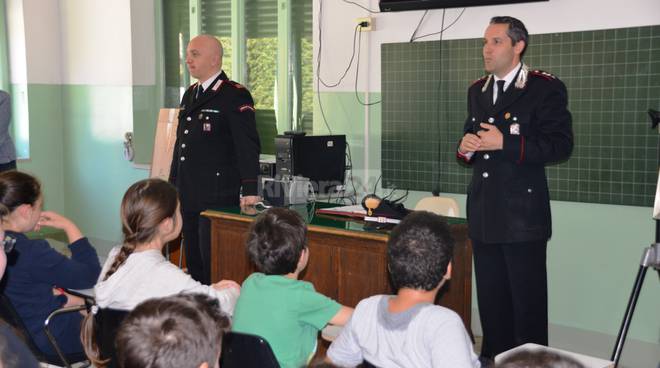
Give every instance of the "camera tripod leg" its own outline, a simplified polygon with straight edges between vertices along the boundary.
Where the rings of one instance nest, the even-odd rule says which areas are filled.
[[[647,270],[647,266],[641,264],[635,281],[635,282],[628,304],[624,317],[615,345],[611,360],[614,362],[614,367],[616,368],[618,365],[623,347],[636,305]]]

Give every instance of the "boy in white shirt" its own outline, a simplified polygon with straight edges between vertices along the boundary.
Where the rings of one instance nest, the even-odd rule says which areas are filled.
[[[416,367],[479,368],[480,365],[462,321],[456,313],[446,308],[433,304],[439,290],[451,274],[451,261],[454,243],[447,224],[440,216],[425,212],[416,212],[409,215],[391,232],[388,244],[388,267],[393,285],[398,290],[396,295],[378,295],[362,300],[357,306],[351,318],[338,338],[333,342],[328,351],[328,360],[339,366],[354,367],[366,361],[378,367]]]

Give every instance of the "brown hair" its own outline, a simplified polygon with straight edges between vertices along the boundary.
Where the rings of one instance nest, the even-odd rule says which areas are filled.
[[[18,207],[24,204],[34,205],[41,196],[41,185],[37,179],[33,176],[19,171],[11,170],[0,173],[0,202],[10,214]]]
[[[507,355],[503,360],[496,365],[496,368],[524,368],[528,367],[545,368],[585,368],[584,365],[571,357],[551,351],[543,351],[521,350],[511,355]]]
[[[123,198],[121,208],[122,231],[124,236],[123,245],[102,280],[107,280],[126,260],[130,254],[134,251],[136,246],[153,240],[157,233],[158,225],[167,218],[175,217],[177,208],[178,200],[176,188],[166,181],[159,179],[147,179],[136,182],[128,189]]]
[[[152,178],[139,181],[130,186],[122,200],[120,213],[124,238],[122,246],[103,278],[104,282],[122,266],[138,245],[151,241],[157,234],[159,224],[164,220],[172,217],[176,220],[176,214],[178,199],[176,188],[169,183],[160,179]],[[98,367],[104,367],[110,360],[101,360],[95,337],[94,316],[89,312],[84,319],[81,330],[81,338],[85,352],[90,361]]]
[[[127,368],[140,367],[165,368],[177,368],[198,367],[206,361],[212,368],[220,355],[223,335],[229,328],[229,320],[222,312],[218,300],[203,294],[180,294],[163,298],[150,299],[137,306],[122,323],[118,331],[115,342],[119,366]]]

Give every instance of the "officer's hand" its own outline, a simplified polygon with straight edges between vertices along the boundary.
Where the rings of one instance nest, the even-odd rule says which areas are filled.
[[[481,140],[481,144],[478,150],[482,151],[501,150],[503,146],[503,136],[499,129],[495,126],[490,124],[482,123],[481,122],[480,127],[487,130],[480,130],[477,134]]]
[[[262,199],[258,196],[242,196],[240,200],[240,205],[241,207],[250,206],[254,205],[260,201]]]
[[[481,140],[476,134],[468,133],[463,137],[459,146],[459,151],[463,154],[468,154],[466,153],[477,151],[481,145]]]

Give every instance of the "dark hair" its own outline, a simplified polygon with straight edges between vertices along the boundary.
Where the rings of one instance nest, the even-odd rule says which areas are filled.
[[[529,35],[527,30],[523,22],[516,18],[508,16],[496,16],[491,18],[490,24],[507,24],[508,26],[507,34],[512,41],[512,45],[514,45],[520,41],[524,41],[525,46],[520,55],[521,60],[529,44]]]
[[[148,367],[153,368],[196,368],[205,362],[214,367],[221,351],[223,333],[230,327],[229,319],[222,313],[217,299],[203,294],[181,294],[162,298],[150,299],[138,305],[125,319],[120,326],[115,341],[119,366],[126,368]]]
[[[301,254],[306,245],[306,224],[299,214],[292,210],[281,208],[271,208],[260,214],[253,223],[250,228],[246,244],[248,255],[260,271],[269,275],[284,275],[295,271]]]
[[[525,368],[529,367],[542,368],[584,368],[584,365],[574,359],[558,353],[547,351],[538,351],[525,350],[507,356],[495,366],[498,368]]]
[[[121,213],[122,230],[124,237],[122,247],[104,277],[105,281],[126,261],[137,245],[151,241],[156,236],[158,225],[167,218],[175,217],[178,203],[178,195],[175,187],[166,181],[155,178],[140,180],[129,187],[122,200],[120,213]]]
[[[448,265],[453,255],[454,242],[450,234],[448,225],[442,217],[425,211],[416,211],[406,216],[393,230],[388,241],[388,265],[393,286],[397,290],[404,288],[421,289],[429,291],[437,287],[447,271]]]
[[[41,186],[39,182],[34,176],[15,170],[11,170],[0,173],[0,202],[10,214],[18,207],[24,204],[34,205],[41,196]]]

